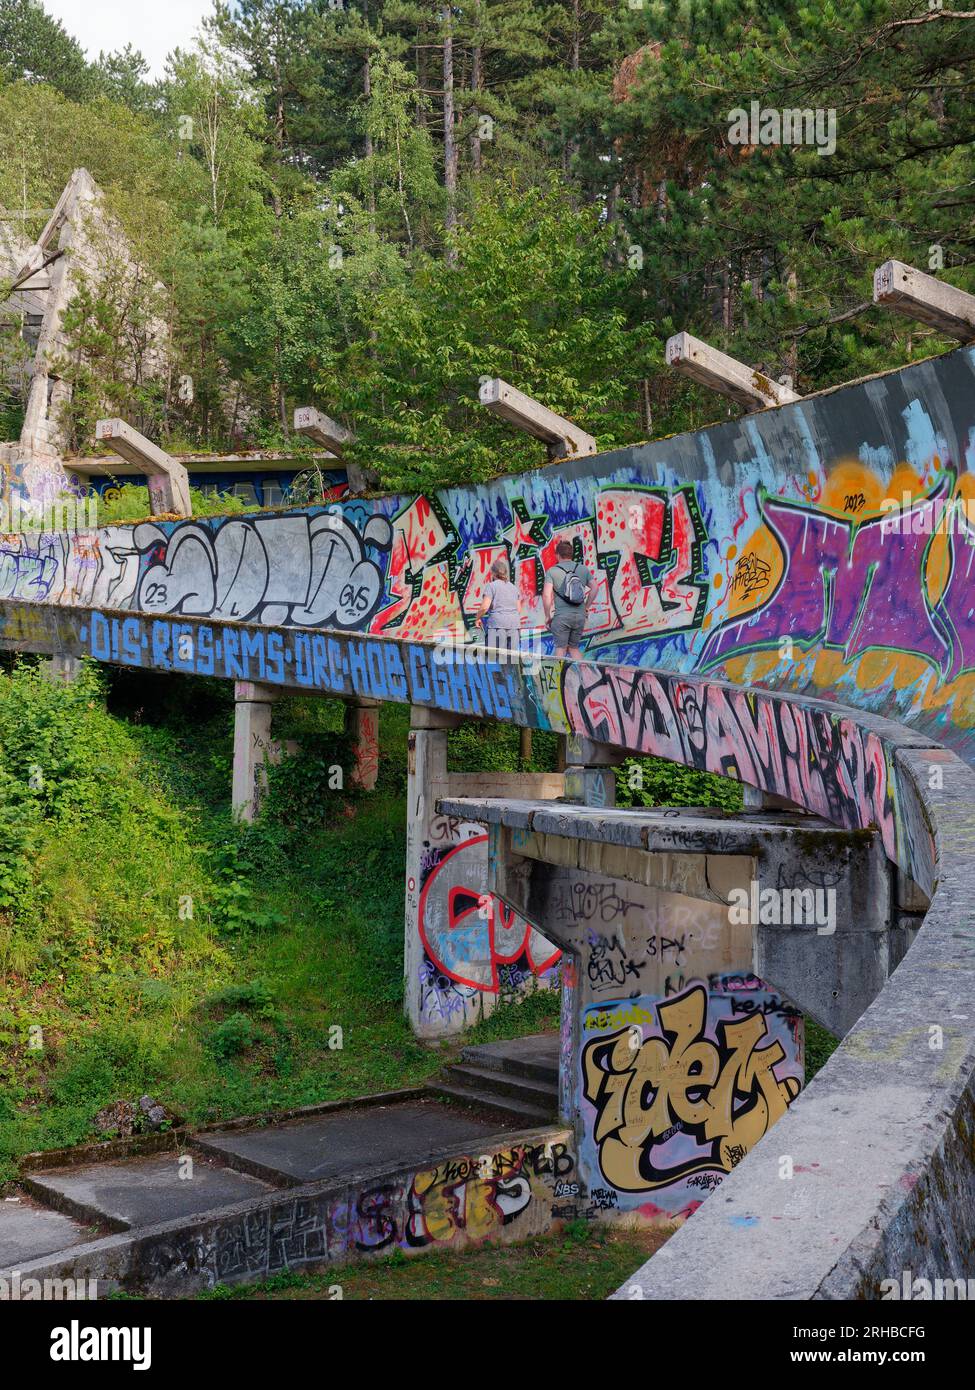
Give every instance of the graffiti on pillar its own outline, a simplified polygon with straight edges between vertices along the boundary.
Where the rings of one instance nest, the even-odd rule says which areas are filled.
[[[802,1049],[793,1011],[755,979],[733,976],[706,982],[693,981],[671,998],[643,996],[590,1007],[584,1014],[580,1069],[580,1109],[584,1132],[582,1152],[588,1186],[604,1185],[616,1194],[614,1207],[687,1215],[734,1168],[782,1115],[798,1094],[802,1083]]]
[[[476,1007],[479,996],[513,995],[554,969],[562,954],[518,914],[487,891],[487,838],[475,825],[445,827],[445,840],[427,849],[423,860],[417,922],[425,955],[420,967],[421,1012],[426,1018],[469,1022],[467,1010]],[[448,818],[440,817],[433,824],[444,823]]]

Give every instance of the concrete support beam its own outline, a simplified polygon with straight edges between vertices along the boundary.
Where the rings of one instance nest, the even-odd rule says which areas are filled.
[[[295,432],[307,436],[333,453],[336,457],[341,458],[346,447],[354,442],[355,434],[311,405],[295,409],[293,423]]]
[[[256,818],[265,785],[264,767],[267,762],[276,761],[279,751],[271,738],[272,705],[281,693],[276,688],[249,682],[235,682],[235,718],[232,786],[232,807],[235,814],[248,823]]]
[[[52,682],[72,683],[77,677],[81,669],[81,660],[75,657],[62,655],[55,655],[40,662],[40,669],[45,678]]]
[[[597,446],[594,438],[571,422],[499,378],[493,378],[482,383],[479,393],[479,400],[491,413],[543,441],[547,446],[550,458],[566,458],[596,454]]]
[[[565,795],[567,800],[598,808],[613,808],[616,803],[616,781],[613,769],[622,764],[627,755],[624,750],[578,735],[569,735],[564,738],[565,776]]]
[[[352,742],[353,762],[351,781],[354,787],[369,791],[375,789],[379,768],[379,701],[360,700],[346,703],[344,712],[345,730]]]
[[[873,301],[927,325],[946,335],[965,343],[975,340],[975,296],[945,283],[926,273],[896,260],[888,260],[874,272]]]
[[[457,729],[461,727],[465,721],[463,716],[457,715],[431,707],[411,705],[410,720],[411,729],[424,731]]]
[[[96,438],[107,443],[114,452],[140,469],[146,475],[152,515],[176,513],[182,516],[192,516],[187,469],[147,438],[120,419],[104,419],[97,421]]]
[[[713,347],[688,333],[681,332],[668,339],[666,346],[666,360],[669,365],[696,382],[720,393],[751,410],[786,404],[802,399],[798,393]]]
[[[750,934],[754,973],[838,1036],[845,1035],[878,994],[908,945],[911,921],[895,921],[892,871],[877,831],[842,831],[813,817],[773,811],[723,817],[698,811],[605,810],[563,803],[550,806],[524,801],[465,801],[456,797],[441,800],[441,811],[505,829],[507,836],[492,840],[490,887],[560,945],[574,948],[545,906],[550,867],[633,883],[715,904]]]

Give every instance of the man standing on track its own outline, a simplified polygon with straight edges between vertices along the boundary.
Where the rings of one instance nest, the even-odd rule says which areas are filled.
[[[560,658],[582,659],[581,643],[588,605],[592,594],[592,576],[585,566],[573,560],[573,548],[570,542],[561,540],[556,547],[557,563],[547,571],[543,591],[543,605],[547,621],[555,643],[554,656]]]

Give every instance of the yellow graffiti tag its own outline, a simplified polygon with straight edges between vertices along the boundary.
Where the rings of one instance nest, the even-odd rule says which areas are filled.
[[[663,1036],[640,1041],[640,1031],[631,1027],[589,1042],[583,1050],[584,1094],[598,1112],[593,1133],[604,1178],[622,1191],[641,1191],[662,1187],[698,1171],[717,1169],[729,1171],[785,1111],[800,1089],[797,1078],[776,1079],[773,1068],[786,1057],[778,1040],[758,1049],[758,1045],[768,1034],[765,1018],[758,1013],[718,1024],[718,1042],[705,1037],[708,995],[702,986],[692,986],[685,994],[657,1006]],[[664,1158],[655,1151],[679,1130],[693,1139],[695,1152],[680,1159]]]

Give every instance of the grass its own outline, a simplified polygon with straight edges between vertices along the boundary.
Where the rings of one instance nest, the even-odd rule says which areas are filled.
[[[380,784],[371,795],[332,791],[329,770],[350,760],[338,701],[287,699],[276,710],[275,736],[299,739],[305,754],[272,770],[266,816],[252,828],[239,827],[231,819],[232,691],[227,684],[89,669],[71,687],[43,681],[32,662],[0,664],[0,1182],[13,1177],[20,1154],[90,1141],[97,1110],[148,1092],[193,1124],[418,1085],[434,1076],[462,1043],[432,1050],[415,1040],[402,1013],[402,977],[407,707],[385,706],[381,720]],[[465,770],[518,766],[518,730],[470,725],[450,738],[450,765]],[[538,991],[520,1005],[503,1006],[468,1035],[473,1042],[512,1037],[557,1026],[558,992]],[[641,798],[735,801],[737,787],[685,771],[644,759]],[[836,1042],[809,1025],[810,1075]],[[554,765],[554,737],[535,736],[531,766]]]
[[[457,1253],[428,1253],[416,1258],[398,1254],[384,1260],[355,1264],[318,1274],[287,1273],[259,1285],[229,1288],[221,1285],[201,1296],[207,1300],[294,1301],[374,1300],[378,1301],[603,1300],[616,1290],[634,1271],[664,1244],[671,1231],[658,1229],[630,1231],[576,1222],[557,1235],[504,1245],[487,1244]]]

